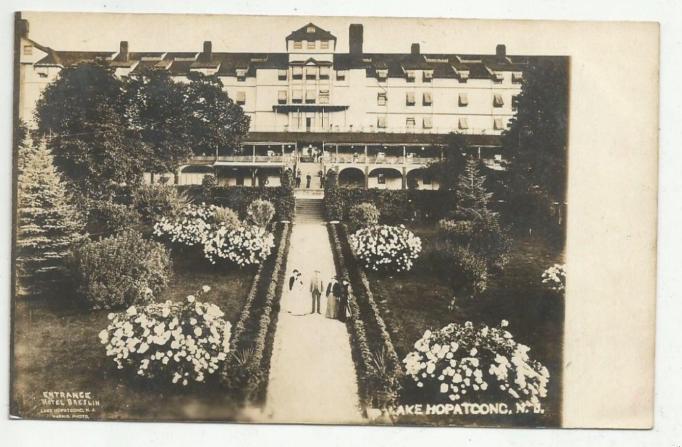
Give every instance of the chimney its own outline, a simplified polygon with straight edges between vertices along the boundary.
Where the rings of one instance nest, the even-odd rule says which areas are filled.
[[[28,38],[29,30],[29,24],[28,20],[24,19],[18,19],[16,23],[16,29],[19,36],[24,38]]]
[[[496,57],[500,59],[502,59],[506,58],[506,46],[503,44],[498,44],[496,47]]]
[[[123,61],[128,61],[129,59],[129,48],[128,41],[120,41],[120,45],[119,58]]]
[[[350,54],[357,55],[361,55],[363,52],[363,24],[351,24],[349,28],[349,50]]]
[[[212,58],[212,42],[210,41],[204,41],[203,46],[203,55],[206,60],[211,60]]]
[[[419,55],[420,53],[420,44],[418,43],[412,43],[411,46],[411,54],[414,55]]]

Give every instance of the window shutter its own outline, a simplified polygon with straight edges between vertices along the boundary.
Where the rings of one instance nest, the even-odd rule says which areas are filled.
[[[295,66],[292,68],[293,76],[296,77],[302,77],[303,73],[303,67],[299,66]]]
[[[308,89],[306,92],[306,99],[305,97],[306,103],[314,103],[316,99],[316,91],[312,89]]]
[[[302,100],[302,90],[300,89],[294,89],[292,92],[292,98],[293,102],[299,102],[299,104]]]
[[[305,68],[306,79],[315,79],[317,76],[317,67],[316,67],[309,66]]]

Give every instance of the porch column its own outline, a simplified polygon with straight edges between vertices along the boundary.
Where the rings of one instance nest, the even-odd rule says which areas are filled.
[[[406,146],[404,145],[402,146],[403,152],[403,162],[405,165],[406,161]]]
[[[256,160],[255,157],[255,145],[256,144],[252,145],[252,161],[254,164]]]
[[[366,164],[364,169],[365,173],[364,185],[365,189],[368,189],[369,187],[369,166],[367,165]]]
[[[367,163],[369,162],[368,157],[368,147],[366,144],[364,147],[365,163]]]
[[[407,173],[406,168],[404,165],[402,168],[402,178],[401,176],[402,184],[402,188],[403,190],[407,189],[407,177],[406,179]]]

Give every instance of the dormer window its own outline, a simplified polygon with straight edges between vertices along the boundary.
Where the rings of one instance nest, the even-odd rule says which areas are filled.
[[[240,81],[244,81],[246,77],[247,71],[247,69],[245,68],[237,68],[236,71],[236,75],[238,80]]]
[[[306,30],[307,33],[314,33],[315,31],[315,27],[311,25],[307,27]]]
[[[387,78],[388,74],[388,70],[386,69],[379,69],[375,72],[377,73],[377,77],[379,81],[385,81]]]
[[[411,70],[406,72],[406,80],[411,83],[415,82],[416,75],[414,71]]]
[[[433,77],[433,71],[429,70],[425,70],[423,73],[423,82],[431,82]]]
[[[504,78],[502,73],[495,72],[492,76],[493,76],[493,80],[495,83],[499,83],[503,81]]]
[[[516,73],[512,73],[512,83],[521,83],[523,79],[523,76],[521,72],[514,72]]]

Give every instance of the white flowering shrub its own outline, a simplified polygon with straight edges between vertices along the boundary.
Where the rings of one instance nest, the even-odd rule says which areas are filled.
[[[232,219],[226,223],[224,209],[213,205],[200,204],[187,206],[177,219],[163,218],[154,225],[154,235],[171,243],[184,246],[201,248],[206,259],[213,264],[221,260],[231,262],[240,266],[258,265],[269,256],[274,246],[274,238],[273,234],[256,225],[243,225],[237,220]]]
[[[409,353],[403,360],[407,376],[413,380],[417,387],[423,389],[424,396],[435,396],[435,400],[443,402],[464,400],[472,402],[497,402],[539,404],[541,399],[547,397],[547,387],[550,375],[546,367],[528,357],[529,347],[514,341],[512,334],[504,328],[509,324],[504,319],[499,327],[475,326],[470,322],[463,324],[453,323],[437,331],[427,330],[414,346],[415,350]]]
[[[216,305],[198,301],[194,295],[190,295],[184,303],[173,303],[169,301],[142,306],[131,306],[125,312],[108,314],[110,325],[99,333],[100,342],[106,346],[106,355],[112,358],[118,368],[146,378],[185,386],[191,383],[204,382],[207,377],[217,372],[226,360],[230,349],[231,324],[222,318],[224,314]],[[211,289],[204,285],[202,292],[206,293]]]
[[[566,268],[565,264],[556,264],[546,269],[542,274],[542,283],[546,285],[549,289],[558,292],[564,291],[566,282]]]
[[[191,246],[203,245],[203,241],[207,238],[212,231],[217,207],[213,205],[208,206],[202,203],[201,205],[190,204],[182,210],[176,219],[164,217],[155,224],[153,234],[158,237],[167,240],[172,243],[193,247]]]
[[[255,226],[245,226],[234,229],[230,229],[224,226],[220,226],[219,228],[210,234],[204,242],[204,255],[210,262],[215,264],[219,260],[227,260],[240,266],[257,265],[266,259],[270,254],[274,246],[274,237],[272,233],[266,232],[263,228]]]
[[[377,271],[386,271],[401,272],[411,270],[422,249],[422,244],[420,238],[416,236],[409,230],[403,226],[377,225],[360,229],[349,237],[350,246],[356,258],[363,264],[366,269]]]

